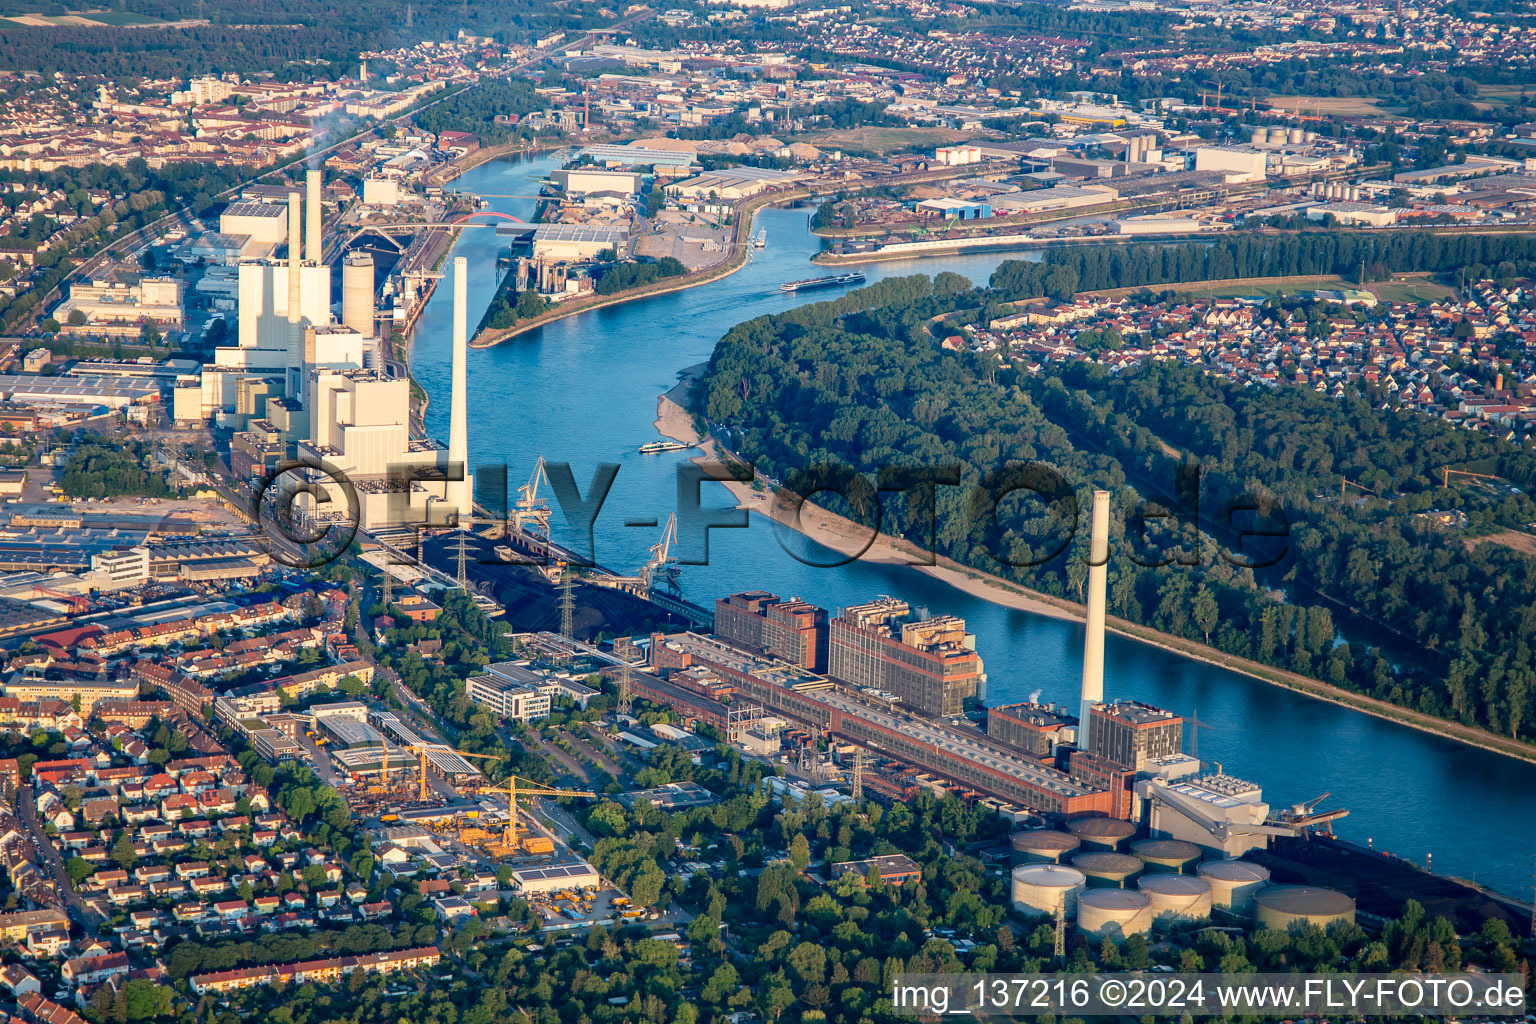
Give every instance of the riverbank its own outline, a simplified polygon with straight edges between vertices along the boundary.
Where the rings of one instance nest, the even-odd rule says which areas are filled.
[[[767,206],[797,201],[810,195],[801,188],[785,192],[772,192],[750,199],[736,211],[732,226],[731,254],[724,262],[702,270],[654,282],[607,296],[594,296],[561,304],[541,315],[505,328],[481,332],[469,343],[472,348],[488,348],[527,332],[557,321],[597,309],[693,288],[719,280],[736,272],[746,265],[749,258],[752,223],[757,212]]]
[[[807,501],[797,521],[794,511],[765,487],[725,482],[740,507],[768,518],[780,530],[792,530],[849,558],[911,567],[972,596],[1008,608],[1062,620],[1085,621],[1084,605],[1039,592],[924,551],[906,541],[882,533],[872,539],[868,528]],[[1467,726],[1443,720],[1294,673],[1225,653],[1205,644],[1166,634],[1119,617],[1109,616],[1106,627],[1119,635],[1179,656],[1199,661],[1426,733],[1536,764],[1536,746]],[[702,368],[694,366],[680,382],[658,399],[656,429],[665,436],[700,445],[700,458],[741,461],[720,447],[713,437],[700,435],[687,408],[690,392]]]

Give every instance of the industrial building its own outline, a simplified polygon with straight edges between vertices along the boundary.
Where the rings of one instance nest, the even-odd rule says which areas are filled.
[[[183,322],[181,283],[168,277],[145,277],[134,283],[96,280],[71,284],[69,297],[55,308],[52,315],[68,331],[79,333],[112,333],[108,329],[115,325],[127,328],[126,333],[137,334],[144,323],[151,322],[163,327],[179,329]],[[85,317],[85,324],[69,325],[70,315],[76,311]]]
[[[535,260],[564,261],[578,262],[592,259],[602,252],[610,250],[621,253],[627,242],[627,229],[620,227],[601,227],[577,224],[540,224],[534,229],[532,255]]]
[[[989,738],[1037,758],[1051,757],[1057,745],[1075,736],[1076,719],[1054,706],[1028,702],[987,708],[986,728]]]
[[[826,611],[797,598],[784,601],[765,590],[737,594],[715,601],[715,634],[739,646],[760,649],[781,660],[813,672],[823,672],[826,667],[828,624]]]
[[[522,894],[529,894],[555,892],[575,888],[596,888],[602,885],[600,874],[591,865],[584,862],[568,865],[556,865],[518,870],[512,873],[513,888]]]
[[[633,172],[612,171],[578,167],[573,169],[552,171],[549,178],[567,194],[576,195],[597,192],[611,192],[628,198],[639,194],[643,186],[643,175]]]
[[[548,717],[551,709],[551,698],[539,689],[539,678],[532,673],[525,673],[532,678],[525,680],[511,678],[504,670],[471,676],[467,681],[467,692],[470,699],[486,707],[501,718],[517,721],[534,721]]]
[[[896,598],[882,597],[873,602],[843,609],[829,624],[828,673],[837,680],[858,689],[887,692],[918,713],[948,717],[962,713],[965,700],[984,696],[985,677],[982,662],[975,650],[975,635],[966,632],[964,620],[945,615],[913,622],[909,604]]]
[[[1268,157],[1265,153],[1248,146],[1203,146],[1196,148],[1194,170],[1222,172],[1228,183],[1263,181],[1266,175]]]
[[[219,217],[219,234],[231,236],[245,236],[250,242],[263,247],[267,252],[283,243],[287,228],[287,209],[285,205],[258,201],[243,201],[230,204]]]
[[[1127,700],[1093,705],[1090,712],[1092,720],[1088,749],[1094,754],[1125,766],[1139,770],[1150,761],[1178,754],[1182,751],[1183,733],[1183,719],[1171,712],[1139,702]]]

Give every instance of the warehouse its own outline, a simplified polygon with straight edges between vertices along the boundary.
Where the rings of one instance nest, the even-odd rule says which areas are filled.
[[[231,203],[219,217],[219,234],[248,237],[252,243],[275,247],[286,239],[288,210],[286,205],[253,201]]]
[[[556,892],[573,888],[596,888],[601,886],[601,875],[589,864],[579,861],[574,864],[532,868],[514,871],[512,875],[514,889],[524,894]]]
[[[992,206],[988,202],[965,200],[946,197],[921,201],[915,205],[918,214],[931,219],[956,220],[971,220],[986,219],[992,216]]]
[[[159,388],[149,383],[96,376],[49,376],[17,374],[0,376],[0,397],[14,403],[34,406],[102,408],[121,410],[134,405],[150,404],[159,400]]]
[[[587,168],[553,171],[549,177],[567,193],[577,195],[592,192],[612,192],[624,196],[633,196],[641,192],[643,177],[640,173],[599,170]]]
[[[557,261],[582,261],[591,259],[606,250],[621,252],[627,241],[627,229],[596,227],[574,224],[541,224],[534,231],[533,258]]]

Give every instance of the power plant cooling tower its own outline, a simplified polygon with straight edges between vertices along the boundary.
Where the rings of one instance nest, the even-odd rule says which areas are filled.
[[[375,332],[375,266],[372,254],[365,252],[351,252],[344,259],[342,274],[342,322],[365,337],[372,337]]]
[[[1197,875],[1211,885],[1213,905],[1245,917],[1253,916],[1256,895],[1268,882],[1270,875],[1268,869],[1248,861],[1238,860],[1222,860],[1202,862],[1197,869]]]
[[[1075,915],[1077,897],[1087,884],[1083,873],[1073,868],[1054,864],[1029,864],[1014,868],[1011,877],[1013,910],[1028,916],[1055,916],[1059,907],[1069,919]]]
[[[1134,934],[1145,934],[1150,930],[1153,918],[1151,899],[1143,893],[1133,890],[1103,889],[1086,889],[1077,897],[1077,924],[1079,932],[1093,939],[1109,938],[1117,943]]]
[[[1038,829],[1017,833],[1010,838],[1012,865],[1035,863],[1061,863],[1077,852],[1082,842],[1075,836],[1051,829]]]
[[[1212,888],[1207,882],[1195,876],[1168,874],[1153,874],[1142,877],[1138,883],[1139,890],[1150,898],[1153,920],[1159,924],[1183,923],[1204,920],[1210,917],[1212,905]]]
[[[1335,921],[1347,921],[1353,923],[1355,918],[1355,901],[1343,893],[1326,888],[1302,886],[1272,886],[1261,889],[1254,898],[1258,923],[1265,927],[1285,930],[1296,920],[1325,927]]]

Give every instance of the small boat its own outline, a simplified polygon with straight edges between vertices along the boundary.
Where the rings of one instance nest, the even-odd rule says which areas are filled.
[[[639,447],[639,453],[644,454],[652,454],[690,449],[698,447],[697,443],[688,443],[670,440],[660,440],[647,443]]]
[[[760,229],[755,239],[755,247],[759,249],[764,248],[766,244],[766,229]]]
[[[865,274],[860,271],[853,271],[847,273],[783,283],[780,291],[791,292],[852,284],[862,284],[865,280]]]

